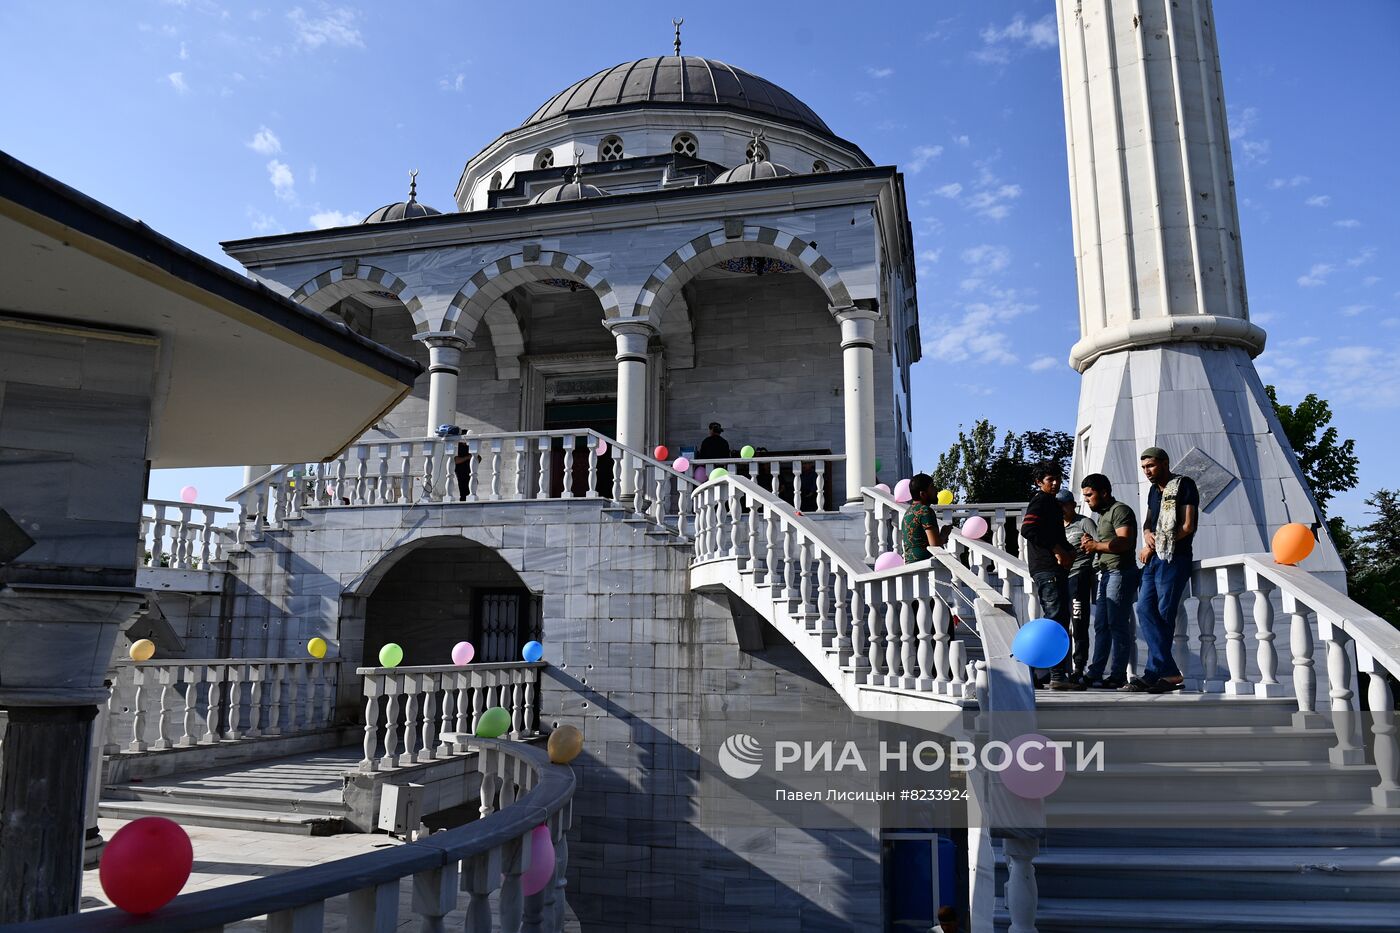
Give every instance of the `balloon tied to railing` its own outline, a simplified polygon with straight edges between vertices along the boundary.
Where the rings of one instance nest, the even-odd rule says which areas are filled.
[[[899,554],[895,552],[885,552],[878,556],[874,565],[874,570],[878,572],[895,568],[905,564],[904,558]]]
[[[673,464],[673,468],[679,473],[685,473],[689,470],[691,465],[689,459],[683,456],[676,458]]]
[[[965,520],[961,530],[964,537],[974,540],[981,539],[986,535],[989,526],[986,520],[979,515],[974,515]]]
[[[317,659],[322,659],[326,656],[328,649],[328,644],[326,640],[318,636],[310,639],[307,644],[307,651],[310,656]]]
[[[1311,529],[1306,525],[1299,523],[1288,523],[1279,528],[1272,538],[1272,553],[1277,563],[1285,565],[1296,565],[1308,557],[1315,545],[1315,538]]]
[[[151,816],[136,819],[117,830],[106,843],[99,864],[99,881],[104,892],[113,905],[130,914],[141,915],[152,913],[176,897],[187,882],[193,866],[193,848],[186,830],[167,818]]]
[[[939,505],[947,506],[953,503],[955,497],[953,491],[946,489],[942,489],[937,495],[937,501]]]
[[[142,638],[132,643],[128,652],[130,658],[138,663],[148,661],[154,656],[156,648],[155,644],[149,639]]]
[[[198,492],[196,487],[192,485],[186,485],[181,489],[180,496],[182,501],[189,504],[195,503],[198,498]]]
[[[1053,619],[1040,618],[1031,621],[1019,629],[1012,642],[1011,651],[1012,657],[1032,668],[1048,669],[1057,666],[1071,650],[1069,634],[1065,627]]]

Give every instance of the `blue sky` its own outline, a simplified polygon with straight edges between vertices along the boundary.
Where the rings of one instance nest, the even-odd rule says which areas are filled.
[[[914,372],[916,463],[927,468],[964,423],[986,416],[1003,428],[1073,428],[1079,378],[1063,362],[1077,332],[1059,67],[1051,2],[804,3],[797,14],[735,15],[733,7],[674,0],[666,10],[652,3],[613,3],[605,16],[585,4],[537,2],[525,8],[467,2],[247,4],[209,0],[140,0],[108,4],[10,0],[0,7],[0,31],[8,40],[0,71],[5,92],[0,148],[221,262],[220,240],[346,222],[405,195],[407,170],[418,168],[420,200],[446,210],[465,159],[567,84],[617,62],[671,51],[671,17],[685,16],[684,51],[745,67],[791,90],[879,162],[905,171],[916,240],[925,359]],[[1289,402],[1313,390],[1332,401],[1343,436],[1357,438],[1363,483],[1333,509],[1356,520],[1365,494],[1400,482],[1395,424],[1400,409],[1400,296],[1397,171],[1400,3],[1353,0],[1318,11],[1316,2],[1217,0],[1216,9],[1231,126],[1251,310],[1270,338],[1259,368]],[[228,470],[159,473],[151,493],[172,498],[190,482],[207,502],[223,498],[241,475]]]

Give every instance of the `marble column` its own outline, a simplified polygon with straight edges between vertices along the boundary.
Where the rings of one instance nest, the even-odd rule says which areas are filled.
[[[425,435],[432,436],[441,424],[455,424],[457,412],[457,393],[462,353],[471,347],[471,342],[453,333],[447,332],[436,332],[416,335],[429,349],[429,400]]]
[[[649,341],[656,333],[655,328],[645,320],[614,320],[606,323],[615,339],[617,348],[615,357],[618,365],[617,390],[617,440],[625,446],[637,451],[645,451],[645,432],[648,384],[647,371]],[[625,464],[622,480],[624,493],[633,492],[631,464]]]
[[[846,498],[847,503],[861,502],[861,487],[875,485],[875,438],[874,325],[879,316],[876,312],[854,307],[831,309],[840,326],[844,377],[845,454]]]

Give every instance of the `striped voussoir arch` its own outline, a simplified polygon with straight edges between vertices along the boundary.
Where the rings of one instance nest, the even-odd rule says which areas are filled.
[[[292,300],[318,311],[326,310],[337,301],[356,291],[367,290],[381,290],[395,295],[402,301],[420,330],[427,329],[427,321],[420,299],[412,293],[406,284],[394,274],[375,266],[359,263],[348,262],[323,272],[304,284],[293,293]]]
[[[506,256],[487,264],[472,276],[452,300],[444,322],[444,330],[456,329],[464,336],[470,338],[493,302],[520,285],[541,279],[560,278],[576,280],[594,292],[600,301],[606,318],[619,317],[619,301],[610,283],[587,262],[570,254],[554,251],[540,251],[538,259],[527,260],[522,252]]]
[[[695,238],[671,254],[655,269],[642,287],[634,312],[636,316],[651,316],[654,310],[663,311],[684,284],[705,268],[717,262],[749,255],[764,255],[797,266],[825,292],[833,307],[847,307],[853,303],[848,290],[835,268],[815,247],[795,236],[772,228],[745,225],[739,238],[728,238],[722,228]]]

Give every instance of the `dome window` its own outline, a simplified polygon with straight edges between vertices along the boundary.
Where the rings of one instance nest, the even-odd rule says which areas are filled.
[[[829,165],[823,160],[818,159],[813,162],[812,173],[826,173],[830,171]]]
[[[692,134],[686,133],[679,133],[672,139],[672,149],[673,153],[687,156],[692,158],[697,156],[698,150],[698,144],[696,139]]]
[[[552,168],[555,164],[554,155],[551,149],[543,149],[536,157],[534,165],[536,170]]]
[[[621,160],[624,155],[623,141],[619,136],[611,135],[604,138],[600,143],[598,149],[598,160],[604,162]]]
[[[488,191],[496,191],[501,189],[503,182],[502,173],[498,171],[493,174],[488,185]]]
[[[765,142],[757,137],[748,144],[745,154],[746,161],[750,162],[769,161],[769,151]]]

